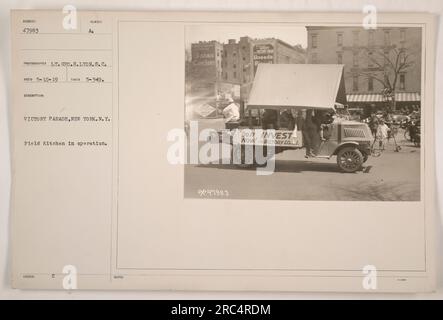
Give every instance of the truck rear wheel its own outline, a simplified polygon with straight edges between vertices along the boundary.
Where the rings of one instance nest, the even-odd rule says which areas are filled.
[[[341,149],[340,149],[337,155],[337,163],[340,168],[344,171],[350,173],[358,171],[361,167],[364,161],[364,158],[360,150],[359,150],[355,147],[345,147]]]

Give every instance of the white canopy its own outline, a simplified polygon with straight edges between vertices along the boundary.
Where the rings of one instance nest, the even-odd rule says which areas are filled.
[[[336,102],[346,104],[346,95],[343,74],[343,65],[331,64],[259,64],[254,80],[247,105],[248,109],[266,108],[277,109],[294,108],[333,109]]]

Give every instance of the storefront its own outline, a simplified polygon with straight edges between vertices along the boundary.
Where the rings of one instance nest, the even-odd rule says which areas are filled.
[[[380,93],[359,93],[357,94],[347,94],[347,99],[349,107],[355,109],[359,109],[363,111],[369,108],[373,111],[386,109],[392,103],[388,101],[384,95]],[[397,111],[404,110],[411,112],[420,108],[420,102],[421,100],[420,93],[416,92],[395,92],[396,109]]]

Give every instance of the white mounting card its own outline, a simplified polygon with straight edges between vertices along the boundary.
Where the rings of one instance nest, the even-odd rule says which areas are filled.
[[[435,16],[425,14],[399,13],[377,14],[376,18],[359,13],[153,12],[79,11],[17,10],[11,11],[12,69],[10,109],[12,142],[12,287],[23,289],[96,289],[413,292],[433,291],[435,287],[434,227],[435,222],[434,97]]]

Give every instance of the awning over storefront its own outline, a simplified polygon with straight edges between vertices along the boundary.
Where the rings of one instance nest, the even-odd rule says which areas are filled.
[[[323,64],[259,64],[254,80],[247,105],[248,109],[266,108],[281,109],[293,107],[320,109],[333,109],[336,102],[347,105],[343,74],[343,65]]]
[[[350,103],[356,102],[365,103],[369,103],[384,102],[383,95],[378,93],[365,93],[361,94],[347,94],[347,101]],[[395,100],[398,102],[420,102],[420,93],[416,92],[399,92],[395,94]]]

